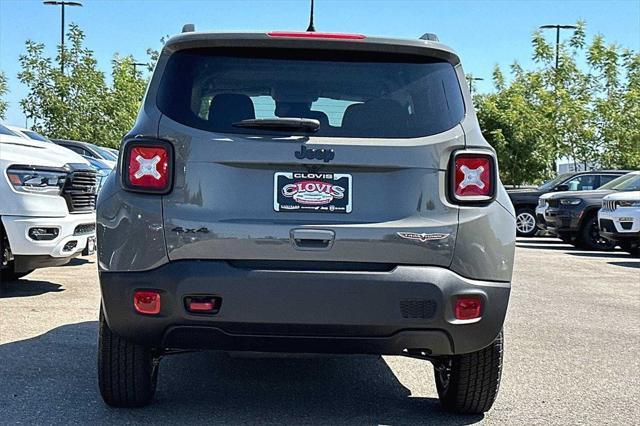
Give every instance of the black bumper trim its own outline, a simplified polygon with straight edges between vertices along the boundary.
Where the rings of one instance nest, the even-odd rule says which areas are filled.
[[[213,349],[300,352],[402,354],[403,345],[423,345],[435,355],[473,352],[489,345],[501,330],[509,300],[510,284],[467,279],[445,268],[424,266],[399,266],[388,272],[254,270],[234,267],[225,261],[186,260],[169,263],[148,272],[99,272],[104,313],[110,328],[124,338],[137,343],[158,348],[189,349],[208,348]],[[454,297],[462,295],[478,295],[485,301],[481,320],[462,323],[453,317]],[[222,297],[221,311],[214,315],[197,315],[187,312],[184,306],[184,297],[195,294]],[[161,312],[153,316],[137,314],[133,307],[133,293],[139,289],[153,289],[161,293]],[[409,316],[403,315],[402,304],[408,300],[434,303],[433,314]]]
[[[232,334],[215,327],[178,326],[169,328],[164,335],[162,342],[162,347],[176,349],[182,348],[239,351],[279,352],[292,353],[371,354],[394,355],[401,354],[404,349],[419,349],[429,354],[447,355],[453,353],[453,347],[449,337],[445,332],[436,330],[405,330],[399,331],[390,336],[360,336],[356,337],[336,336],[317,336],[267,335]]]

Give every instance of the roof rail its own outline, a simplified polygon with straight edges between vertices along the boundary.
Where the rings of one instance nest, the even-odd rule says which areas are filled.
[[[434,33],[424,33],[420,38],[420,39],[429,41],[433,41],[438,42],[439,40],[438,36]]]
[[[194,32],[195,30],[195,25],[190,23],[183,25],[181,33],[191,32]]]

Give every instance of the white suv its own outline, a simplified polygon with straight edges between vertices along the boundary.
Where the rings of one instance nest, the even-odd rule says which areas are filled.
[[[38,268],[64,264],[82,253],[89,254],[95,250],[95,208],[97,179],[95,170],[80,156],[58,145],[18,137],[4,126],[0,125],[0,209],[0,282],[19,278]]]
[[[628,191],[610,194],[603,198],[602,207],[598,214],[600,233],[603,236],[618,243],[623,249],[633,254],[637,255],[640,247],[640,190]]]

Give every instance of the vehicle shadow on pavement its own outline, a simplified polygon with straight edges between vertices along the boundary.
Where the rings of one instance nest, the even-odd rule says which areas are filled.
[[[94,263],[93,261],[88,259],[85,257],[76,257],[72,259],[66,264],[60,266],[63,266],[61,267],[70,266],[80,266],[89,263]]]
[[[516,248],[539,250],[545,250],[562,251],[573,256],[586,257],[613,258],[628,258],[632,257],[628,253],[618,249],[610,251],[590,251],[575,247],[559,240],[557,241],[544,241],[536,240],[528,241],[519,239],[516,243]]]
[[[540,244],[528,244],[516,243],[516,247],[519,248],[529,249],[542,250],[566,251],[570,251],[574,249],[573,248],[569,246],[544,245]]]
[[[568,252],[568,254],[575,256],[587,257],[610,258],[623,258],[621,259],[627,258],[631,259],[631,255],[625,252],[618,250],[614,251],[608,252],[595,251],[593,252]]]
[[[46,281],[22,279],[21,280],[4,282],[0,283],[0,299],[5,298],[27,297],[40,295],[52,292],[60,292],[64,291],[62,285],[53,283]]]
[[[611,265],[624,267],[633,268],[640,268],[640,261],[635,261],[623,262],[614,261],[610,262],[606,262]]]
[[[0,345],[0,400],[2,423],[71,424],[97,423],[104,424],[142,423],[161,424],[173,423],[270,424],[470,424],[481,420],[483,416],[455,416],[442,411],[436,398],[411,397],[410,391],[401,384],[381,357],[346,356],[295,358],[234,358],[222,353],[200,352],[166,357],[161,364],[156,400],[149,406],[141,409],[112,409],[103,404],[97,389],[96,366],[97,321],[62,326],[32,339]]]

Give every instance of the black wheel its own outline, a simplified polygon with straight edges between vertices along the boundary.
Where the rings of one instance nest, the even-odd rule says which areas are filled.
[[[538,229],[537,224],[536,215],[534,210],[530,208],[517,208],[516,211],[516,228],[517,236],[526,237],[532,237],[536,235]]]
[[[593,215],[584,222],[580,231],[579,245],[584,248],[590,250],[597,250],[601,251],[606,250],[611,250],[615,247],[615,243],[605,238],[600,235],[597,216]]]
[[[442,405],[447,411],[468,414],[479,414],[488,411],[492,406],[498,393],[501,375],[503,354],[503,338],[502,331],[491,345],[479,351],[467,354],[451,356],[434,365],[434,371],[439,398]]]
[[[2,226],[2,222],[0,220],[0,283],[4,283],[17,280],[34,271],[18,272],[15,271],[15,263],[12,259],[11,252],[8,239]]]
[[[100,392],[103,399],[107,404],[116,407],[140,407],[149,404],[154,396],[157,380],[157,374],[159,359],[154,356],[150,348],[128,342],[111,331],[105,319],[101,308],[99,324],[98,379]]]

